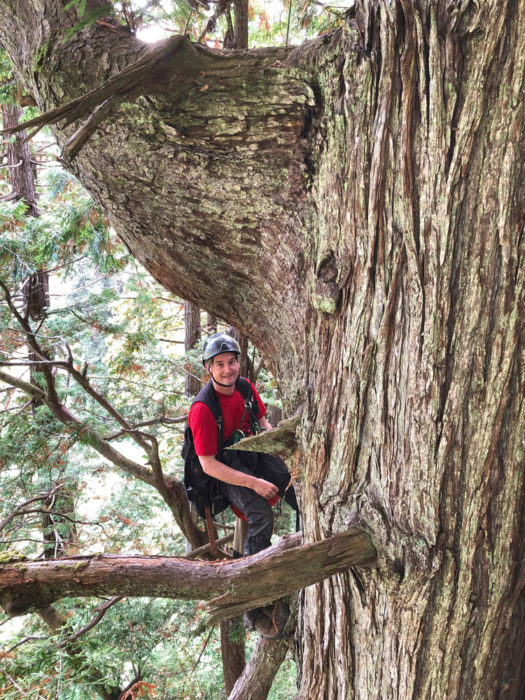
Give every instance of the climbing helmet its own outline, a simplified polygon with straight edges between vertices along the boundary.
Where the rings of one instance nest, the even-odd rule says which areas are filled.
[[[241,351],[238,342],[232,337],[224,333],[217,333],[208,337],[204,344],[202,359],[204,365],[214,357],[225,352],[233,352],[238,356]]]

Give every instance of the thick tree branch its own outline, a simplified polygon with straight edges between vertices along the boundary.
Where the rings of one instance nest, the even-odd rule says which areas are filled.
[[[88,116],[87,120],[65,143],[63,151],[67,157],[74,158],[99,125],[125,100],[131,100],[141,94],[164,94],[166,90],[166,75],[171,86],[176,85],[176,93],[182,94],[181,85],[185,84],[189,87],[194,77],[230,68],[240,60],[233,52],[223,53],[209,50],[204,46],[193,44],[186,36],[175,36],[150,46],[137,61],[109,79],[100,86],[91,90],[82,96],[19,125],[0,130],[0,134],[12,134],[27,129],[33,129],[25,140],[32,138],[43,126],[64,122],[63,128],[78,120]],[[289,49],[278,49],[278,58],[282,60],[289,53]]]
[[[254,556],[225,562],[193,562],[183,558],[99,555],[42,561],[13,561],[0,565],[0,598],[8,616],[15,616],[43,607],[62,597],[102,595],[151,596],[192,600],[209,600],[211,623],[236,616],[256,605],[263,605],[353,566],[374,564],[376,553],[368,535],[362,531],[351,530],[322,541],[303,545],[301,533],[283,538],[270,548]]]
[[[150,50],[136,62],[108,80],[101,86],[93,89],[84,95],[44,114],[27,121],[20,125],[0,130],[0,134],[7,134],[16,133],[25,129],[34,129],[27,138],[32,138],[44,125],[51,125],[64,120],[66,126],[113,100],[118,96],[122,98],[138,88],[145,77],[152,78],[159,72],[166,70],[166,63],[172,61],[184,37],[177,36],[152,46]],[[72,139],[78,139],[77,133]]]

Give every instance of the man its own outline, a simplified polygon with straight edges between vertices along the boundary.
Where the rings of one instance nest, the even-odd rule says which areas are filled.
[[[188,423],[192,433],[195,450],[204,472],[219,482],[221,492],[236,511],[241,511],[248,521],[248,531],[244,551],[245,556],[254,554],[270,546],[274,520],[272,505],[282,496],[294,509],[298,510],[295,492],[290,483],[290,475],[284,463],[274,455],[236,451],[226,451],[218,454],[218,437],[217,422],[210,408],[197,397],[190,410]],[[240,348],[236,340],[227,334],[214,334],[207,339],[203,352],[203,361],[221,408],[223,423],[223,443],[231,445],[234,433],[239,430],[246,435],[250,434],[250,415],[238,386],[240,371],[239,357]],[[278,638],[289,612],[283,601],[278,601],[272,607],[249,611],[247,621],[267,638]],[[266,418],[266,409],[254,385],[250,383],[254,401],[257,422],[262,431],[272,427]]]

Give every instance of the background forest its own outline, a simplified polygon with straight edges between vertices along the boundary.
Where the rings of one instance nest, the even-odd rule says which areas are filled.
[[[127,251],[108,226],[104,215],[74,177],[61,168],[52,133],[47,128],[23,145],[26,134],[4,140],[2,154],[0,216],[0,365],[24,382],[42,385],[42,371],[51,370],[57,391],[82,426],[112,442],[121,456],[140,464],[147,460],[138,435],[156,443],[163,470],[180,480],[183,466],[179,451],[190,397],[206,379],[199,359],[199,336],[222,322],[201,313],[188,338],[188,306],[161,288]],[[219,628],[204,628],[200,604],[154,599],[65,599],[46,612],[0,622],[0,695],[4,698],[73,698],[112,697],[103,687],[118,689],[119,697],[220,698],[223,690]],[[81,428],[70,431],[37,398],[6,384],[0,384],[0,429],[1,557],[33,559],[100,552],[138,554],[183,555],[187,544],[157,491],[104,458]],[[227,45],[233,17],[229,4],[152,2],[120,5],[122,22],[148,39],[183,32],[215,46]],[[277,43],[318,32],[338,19],[338,13],[309,3],[279,7],[273,4],[250,7],[250,45]],[[33,107],[20,108],[24,101],[12,76],[7,58],[2,56],[1,95],[4,125],[36,115]],[[280,408],[276,388],[255,348],[248,348],[248,367],[267,404]],[[295,668],[291,660],[283,665],[269,697],[286,699],[294,694]],[[291,514],[284,509],[278,520],[281,531],[293,529]],[[233,529],[233,517],[223,520],[224,534]],[[41,351],[26,344],[31,331]],[[122,428],[121,415],[133,430]],[[85,13],[86,23],[99,20]]]

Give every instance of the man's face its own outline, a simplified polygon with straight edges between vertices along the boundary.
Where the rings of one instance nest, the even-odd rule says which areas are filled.
[[[219,384],[227,386],[234,386],[235,382],[239,375],[240,369],[240,364],[235,353],[231,352],[225,352],[216,356],[207,364],[207,368],[213,379]]]

